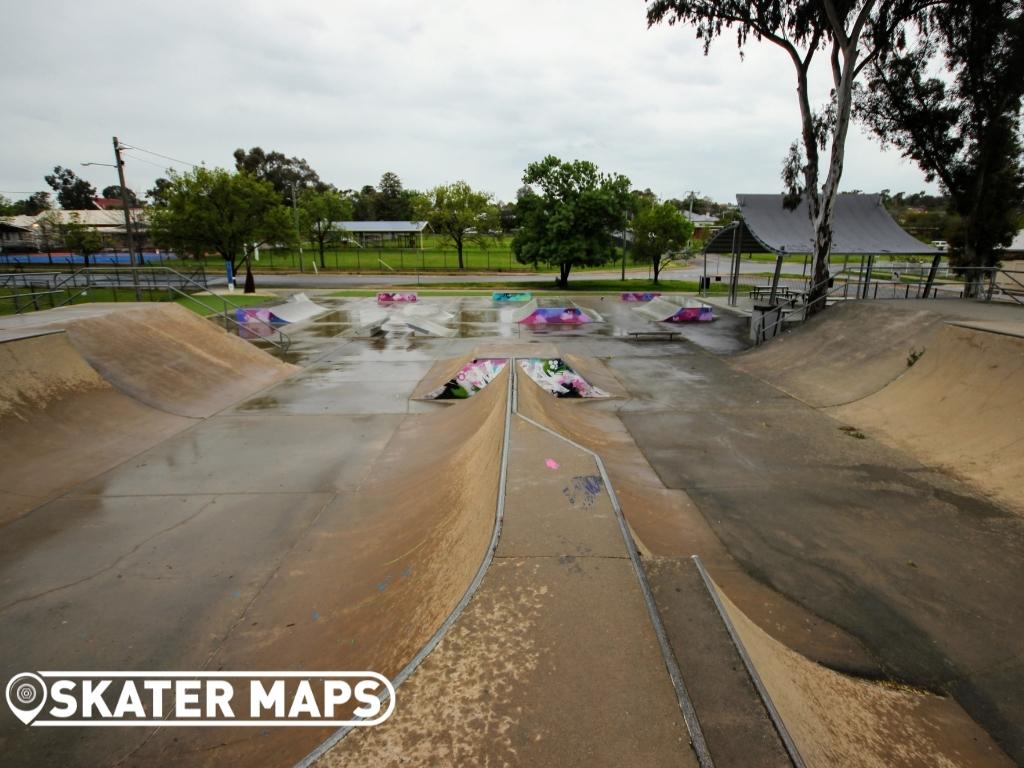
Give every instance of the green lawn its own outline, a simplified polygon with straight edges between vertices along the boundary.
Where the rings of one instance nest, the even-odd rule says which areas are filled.
[[[0,315],[16,314],[16,309],[20,308],[22,312],[44,310],[59,306],[73,304],[108,302],[134,302],[136,298],[134,287],[106,288],[92,287],[84,294],[77,294],[75,289],[46,296],[39,296],[33,301],[20,298],[16,304],[13,298],[14,292],[9,289],[0,289]],[[162,290],[155,291],[143,290],[140,295],[143,301],[167,302],[172,301],[203,316],[222,312],[226,308],[229,312],[233,309],[230,304],[226,305],[217,295],[198,295],[195,300],[172,294]],[[226,297],[234,306],[249,306],[275,303],[280,300],[265,295],[249,296],[239,293]],[[18,293],[23,294],[25,289],[20,289]]]
[[[567,289],[559,287],[552,282],[532,283],[489,283],[471,282],[446,284],[444,289],[434,290],[402,285],[393,289],[403,291],[415,290],[420,296],[489,296],[492,291],[508,291],[557,294],[576,293],[616,293],[626,291],[634,292],[693,293],[698,292],[698,283],[694,281],[662,280],[657,284],[648,279],[620,280],[574,280],[570,277]],[[375,296],[378,291],[363,289],[333,291],[330,296],[341,297],[358,297]],[[711,294],[723,295],[728,293],[728,283],[711,283]],[[742,283],[739,291],[748,291],[753,287]]]

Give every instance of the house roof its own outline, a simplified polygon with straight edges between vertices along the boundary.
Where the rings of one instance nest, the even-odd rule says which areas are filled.
[[[124,230],[124,214],[122,209],[110,210],[91,209],[79,210],[71,210],[55,209],[33,216],[21,215],[4,219],[9,223],[20,228],[31,228],[39,218],[49,213],[56,214],[62,224],[67,223],[75,218],[84,225],[107,230]],[[147,222],[144,210],[140,208],[132,208],[130,212],[134,224],[144,226]]]
[[[340,221],[331,223],[334,229],[342,229],[351,233],[370,233],[393,234],[400,233],[404,234],[421,233],[428,224],[424,221]]]
[[[1022,230],[1017,232],[1012,242],[1007,246],[1002,249],[1005,252],[1020,253],[1024,253],[1024,230]]]
[[[124,208],[122,198],[104,197],[95,197],[93,200],[94,205],[99,209],[103,210],[114,209],[120,210]]]
[[[761,251],[791,254],[813,254],[814,232],[805,199],[793,210],[785,209],[782,194],[737,194],[742,221],[723,229],[704,246],[707,252],[727,253],[732,251],[733,236],[739,236],[741,253]],[[933,255],[939,252],[935,247],[917,240],[902,229],[882,206],[880,194],[843,193],[836,198],[834,218],[832,253],[843,255],[875,254],[918,255]]]
[[[689,221],[695,224],[715,224],[719,218],[713,215],[697,213],[684,210],[682,213]]]

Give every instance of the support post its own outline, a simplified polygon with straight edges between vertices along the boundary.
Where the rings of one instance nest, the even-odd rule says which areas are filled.
[[[941,260],[942,253],[935,253],[927,278],[924,290],[923,298],[928,299],[933,290],[934,283]]]
[[[769,304],[773,306],[775,305],[778,287],[783,263],[785,255],[785,250],[783,249],[777,254],[777,258],[771,285]]]

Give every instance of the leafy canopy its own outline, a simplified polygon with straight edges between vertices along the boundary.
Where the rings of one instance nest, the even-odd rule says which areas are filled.
[[[295,240],[294,222],[272,184],[246,173],[231,173],[225,170],[198,167],[186,173],[171,172],[162,196],[163,204],[151,209],[151,231],[155,242],[180,252],[196,255],[211,251],[235,265],[251,253],[252,248],[269,243],[287,243]]]
[[[649,203],[640,207],[632,223],[633,230],[636,259],[651,262],[655,282],[657,284],[661,270],[670,254],[685,247],[693,233],[693,224],[681,213],[672,201]]]
[[[513,252],[520,263],[558,265],[560,273],[559,282],[564,287],[573,266],[594,266],[606,263],[615,258],[616,252],[612,232],[623,227],[631,204],[629,179],[619,174],[603,174],[592,162],[580,160],[565,162],[550,154],[544,160],[530,164],[522,177],[527,188],[521,191],[518,203],[518,219],[520,227],[512,243]]]
[[[1018,0],[956,0],[938,4],[915,18],[913,33],[872,62],[866,87],[858,90],[858,114],[883,143],[894,147],[918,164],[929,180],[938,179],[958,220],[949,235],[954,263],[970,266],[992,266],[998,259],[997,247],[1008,244],[1016,233],[1020,208],[1024,203],[1020,110],[1024,91],[1024,10]],[[933,75],[939,64],[947,70],[946,78]]]
[[[463,247],[467,241],[486,245],[489,232],[499,226],[498,210],[490,193],[474,190],[464,181],[459,181],[449,184],[441,185],[429,190],[418,198],[415,213],[427,221],[433,231],[451,242],[458,249],[459,267],[463,268]]]
[[[96,188],[85,180],[77,176],[73,170],[56,165],[52,174],[46,175],[44,178],[48,185],[53,189],[62,208],[66,210],[84,210],[93,208],[93,199],[96,195]]]

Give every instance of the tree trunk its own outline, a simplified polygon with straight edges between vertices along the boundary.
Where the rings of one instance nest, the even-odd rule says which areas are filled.
[[[568,278],[571,268],[571,263],[561,263],[559,269],[559,275],[558,284],[560,288],[566,289],[568,285]]]
[[[653,281],[656,286],[659,282],[659,277],[661,269],[661,258],[659,257],[652,260],[653,274]]]
[[[245,294],[251,294],[255,293],[255,285],[254,278],[251,267],[251,259],[247,254],[245,258],[246,272],[244,291]]]
[[[322,239],[319,243],[320,266],[322,270],[326,269],[325,260],[325,245]]]
[[[460,270],[464,269],[463,256],[463,243],[461,239],[457,239],[456,243],[458,258],[458,266]]]

